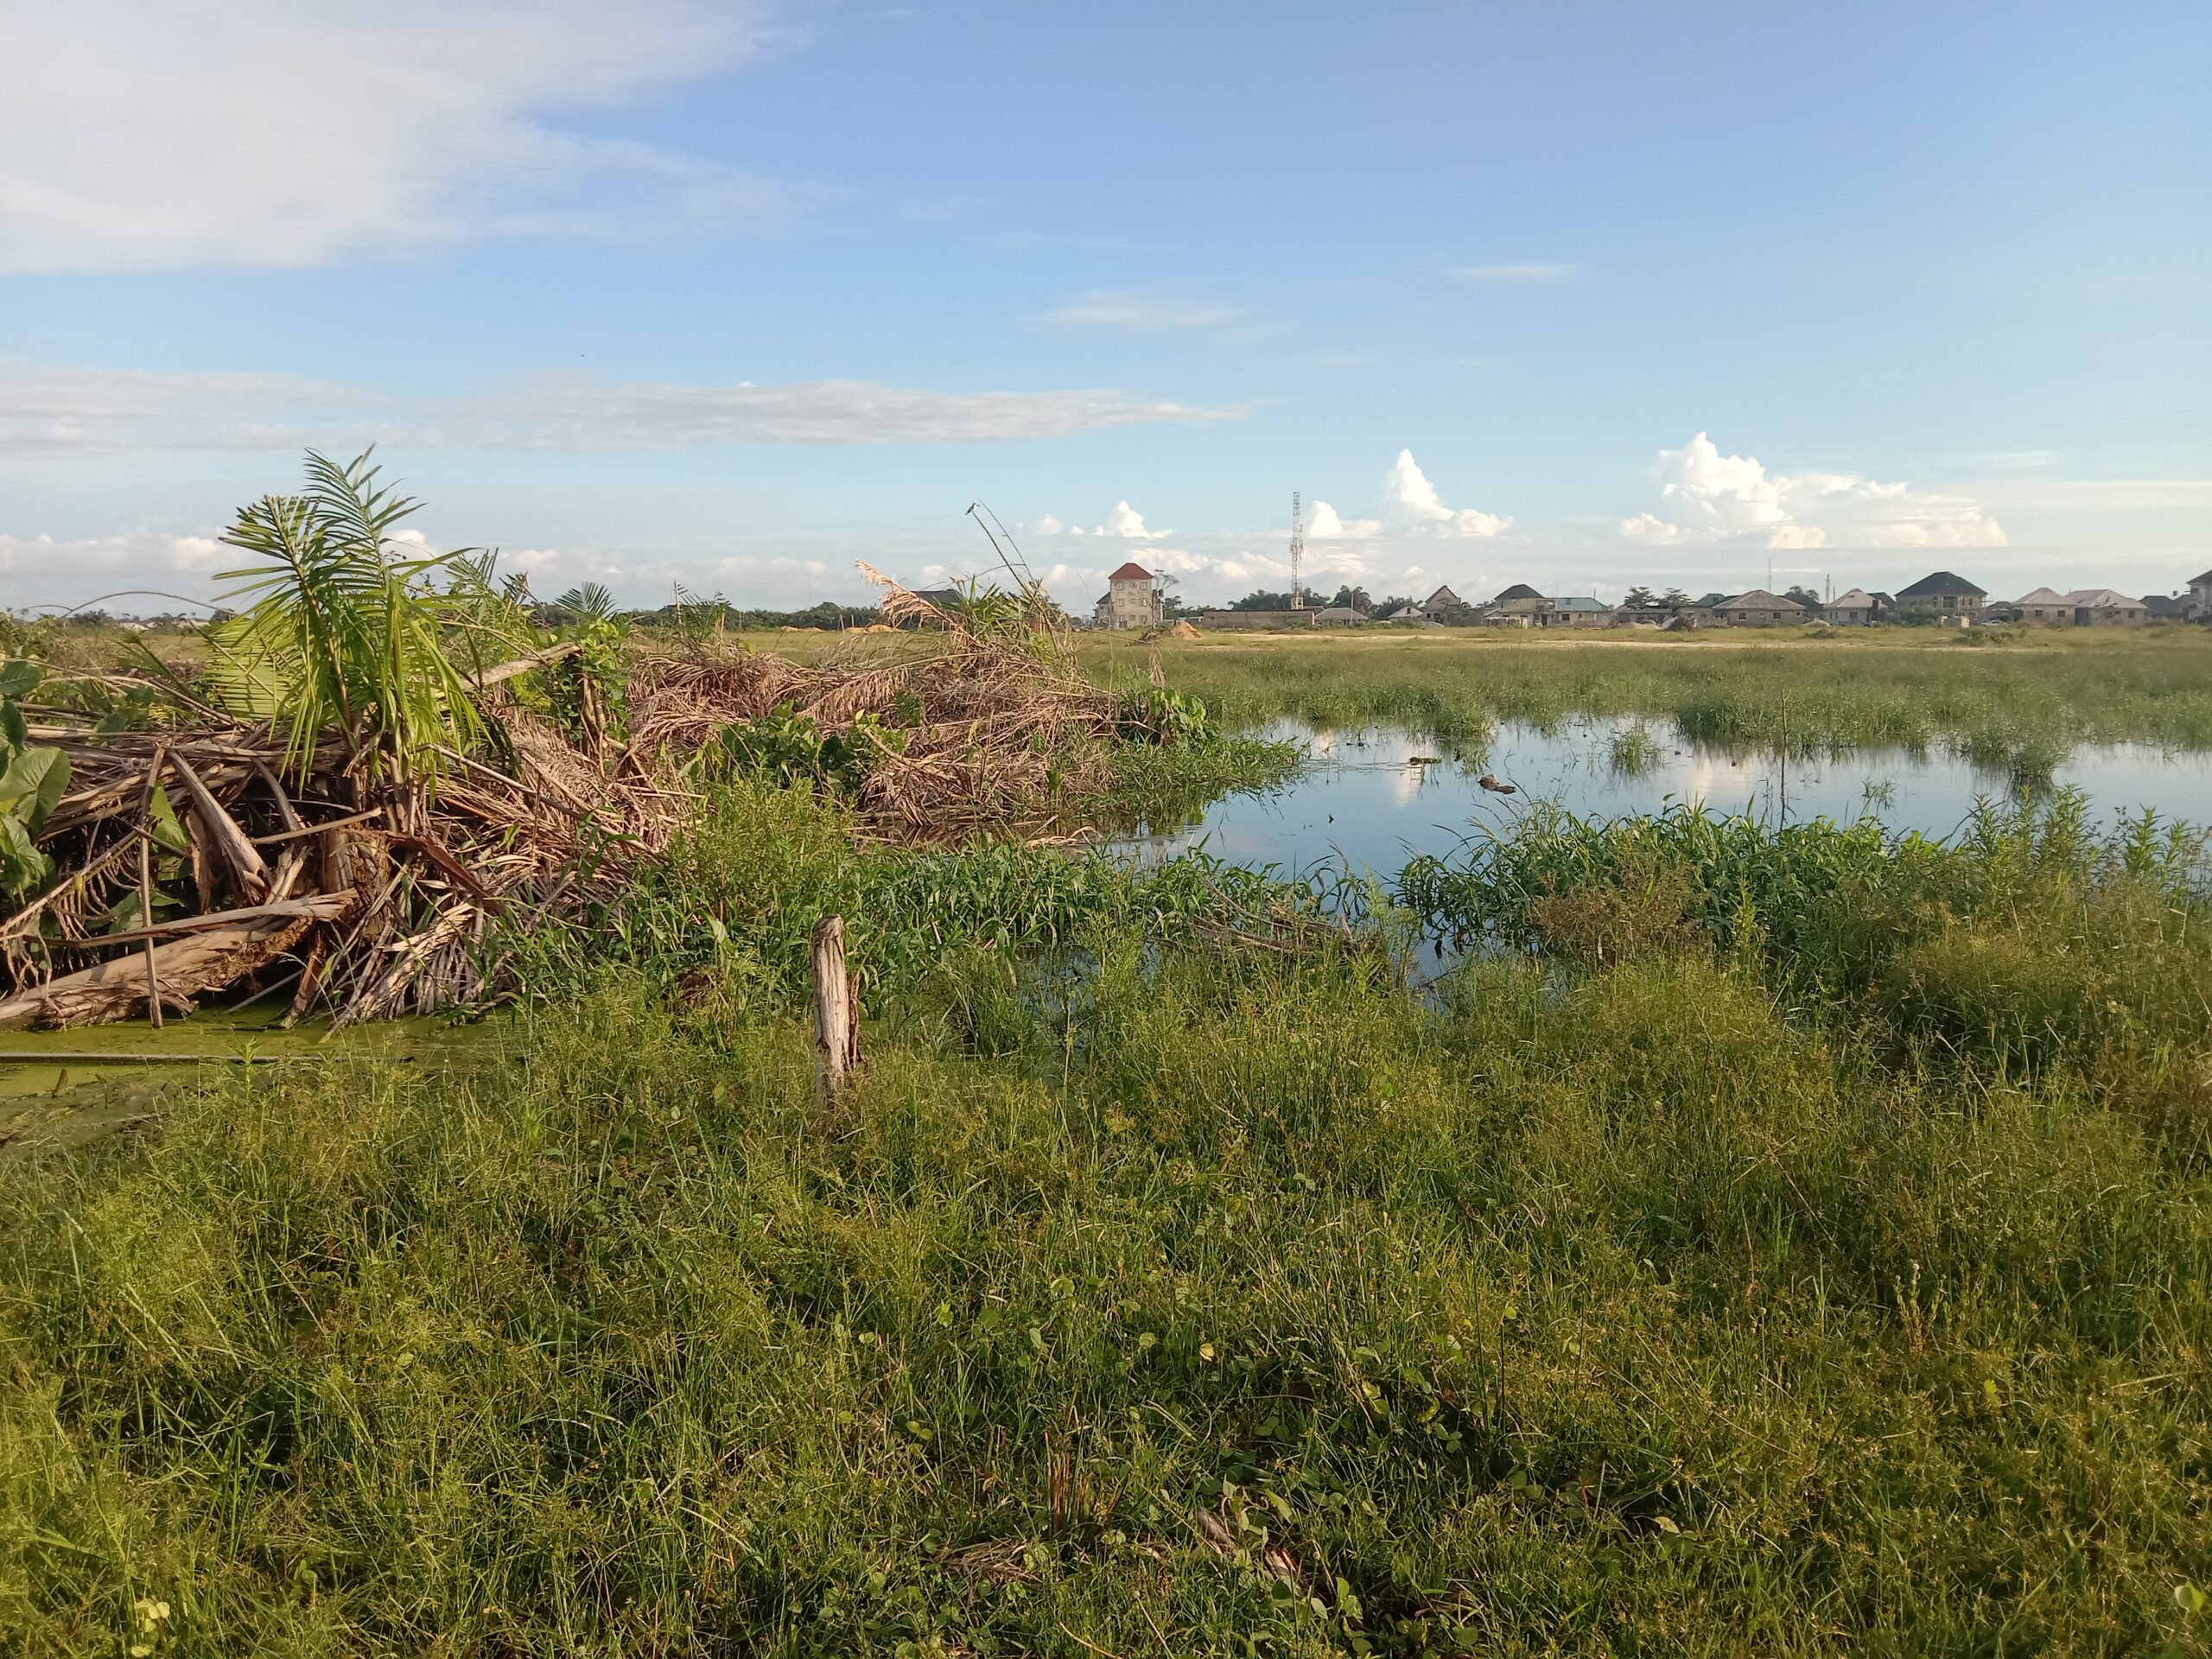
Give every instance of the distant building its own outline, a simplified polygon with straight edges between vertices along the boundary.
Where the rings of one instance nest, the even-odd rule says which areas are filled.
[[[1537,614],[1535,625],[1545,627],[1589,627],[1607,626],[1613,618],[1615,608],[1591,597],[1567,596],[1547,601],[1549,609]]]
[[[2065,626],[2073,625],[2074,607],[2067,598],[2047,587],[2039,587],[2014,601],[2013,608],[2017,610],[2023,623],[2045,626]]]
[[[1417,603],[1408,603],[1382,615],[1379,620],[1386,623],[1405,626],[1425,626],[1430,621],[1422,607]]]
[[[1442,586],[1421,602],[1421,607],[1424,614],[1433,621],[1449,626],[1469,626],[1477,620],[1477,607],[1460,597],[1449,586]]]
[[[1355,607],[1332,606],[1318,610],[1314,614],[1314,626],[1345,626],[1370,620],[1368,613]]]
[[[2065,602],[2073,608],[2073,625],[2076,626],[2124,626],[2145,625],[2150,620],[2147,607],[2139,600],[2108,588],[2077,590],[2066,595]]]
[[[2144,596],[2143,602],[2151,621],[2184,620],[2189,615],[2188,601],[2182,597],[2154,594]]]
[[[1762,590],[1753,590],[1723,600],[1712,608],[1719,620],[1729,625],[1739,626],[1762,626],[1804,623],[1812,620],[1814,613],[1796,600]]]
[[[2188,583],[2188,605],[2190,616],[2199,620],[2212,619],[2212,569],[2192,579]]]
[[[1501,617],[1515,620],[1522,626],[1548,626],[1546,620],[1554,607],[1554,601],[1523,588],[1506,590],[1512,597],[1501,596],[1496,603],[1496,611]]]
[[[1154,628],[1163,622],[1163,601],[1158,579],[1142,567],[1130,561],[1109,575],[1109,591],[1097,601],[1094,613],[1095,626],[1107,629]]]
[[[1515,583],[1496,595],[1491,602],[1493,606],[1501,609],[1517,601],[1541,600],[1543,596],[1526,583]]]
[[[1950,571],[1937,571],[1902,590],[1895,596],[1899,612],[1972,619],[1980,613],[1986,596],[1985,590]]]
[[[1821,619],[1834,626],[1852,626],[1870,625],[1893,607],[1887,596],[1854,588],[1845,594],[1826,602],[1820,609]]]

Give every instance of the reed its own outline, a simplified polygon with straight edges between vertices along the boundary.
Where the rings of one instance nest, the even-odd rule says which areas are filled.
[[[1724,746],[1951,748],[1987,765],[2044,770],[2075,743],[2134,741],[2195,750],[2212,748],[2212,632],[2190,628],[2142,637],[2029,642],[2011,650],[1963,650],[1951,635],[1917,630],[1904,641],[1816,640],[1742,645],[1711,639],[1684,644],[1507,639],[1482,631],[1441,631],[1408,639],[1224,639],[1161,643],[1158,654],[1173,683],[1203,696],[1231,726],[1287,715],[1329,728],[1395,723],[1447,742],[1474,743],[1502,720],[1553,724],[1574,715],[1635,715],[1672,723],[1683,738]],[[1149,658],[1103,638],[1084,645],[1088,670],[1107,684],[1130,683]]]

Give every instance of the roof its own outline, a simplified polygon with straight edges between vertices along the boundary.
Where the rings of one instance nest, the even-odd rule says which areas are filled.
[[[2183,601],[2171,596],[2156,594],[2144,596],[2142,602],[2148,612],[2154,616],[2165,617],[2180,617],[2187,614],[2187,605]]]
[[[1323,607],[1315,613],[1317,620],[1366,620],[1367,613],[1351,607]]]
[[[2142,601],[2108,588],[2077,590],[2066,595],[2064,602],[2081,607],[2095,608],[2142,608]]]
[[[2212,584],[2212,569],[2191,579],[2187,585],[2193,588],[2204,585]]]
[[[1878,609],[1884,601],[1878,596],[1860,588],[1854,588],[1827,603],[1822,608],[1830,610],[1848,609]]]
[[[1125,563],[1109,575],[1109,582],[1137,581],[1148,581],[1153,579],[1152,573],[1133,562]]]
[[[1611,611],[1615,607],[1589,597],[1561,597],[1554,601],[1554,609],[1560,612],[1588,613]]]
[[[1440,586],[1423,603],[1424,609],[1435,606],[1453,607],[1466,604],[1447,586]]]
[[[1804,609],[1800,601],[1763,590],[1751,590],[1746,593],[1724,600],[1718,608],[1726,609],[1747,608],[1758,609]]]
[[[1540,599],[1543,597],[1537,590],[1524,583],[1516,583],[1503,591],[1495,597],[1493,603],[1501,606],[1517,601]]]
[[[1899,599],[1951,596],[1985,596],[1985,590],[1952,572],[1936,571],[1899,592]]]
[[[2046,586],[2038,588],[2012,602],[2021,606],[2040,605],[2045,607],[2069,603],[2065,598]]]

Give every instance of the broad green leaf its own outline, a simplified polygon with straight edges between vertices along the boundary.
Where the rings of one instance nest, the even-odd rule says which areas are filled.
[[[52,861],[36,848],[24,823],[11,812],[0,809],[0,893],[12,899],[20,898],[44,883],[52,870]]]
[[[0,664],[0,698],[18,699],[34,690],[43,678],[43,671],[37,664],[21,659],[11,659]]]
[[[0,810],[21,819],[29,831],[35,834],[48,814],[65,792],[70,773],[67,760],[59,749],[38,747],[22,751],[0,777]]]
[[[168,851],[181,855],[188,854],[191,847],[189,836],[178,819],[164,785],[156,785],[150,794],[149,812],[156,843]]]

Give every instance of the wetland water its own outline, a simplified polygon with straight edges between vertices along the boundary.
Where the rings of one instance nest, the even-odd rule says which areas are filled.
[[[1447,855],[1471,831],[1509,832],[1539,803],[1605,817],[1658,811],[1675,801],[1775,820],[1783,812],[1783,763],[1772,752],[1728,753],[1682,741],[1667,722],[1585,717],[1545,729],[1517,721],[1501,725],[1484,748],[1452,749],[1397,728],[1325,732],[1287,720],[1268,725],[1265,734],[1305,742],[1312,758],[1300,776],[1275,791],[1217,800],[1194,825],[1125,837],[1116,845],[1154,862],[1197,847],[1237,863],[1279,865],[1287,874],[1331,861],[1392,875],[1416,854]],[[1892,828],[1948,836],[1982,799],[2011,800],[2013,780],[1944,752],[1888,749],[1788,760],[1787,817],[1792,823],[1822,816],[1847,822],[1871,812]],[[2119,812],[2154,809],[2163,817],[2212,824],[2212,755],[2127,744],[2077,748],[2051,774],[2050,787],[2077,787],[2088,798],[2093,822],[2109,827]],[[1518,786],[1512,796],[1485,792],[1476,782],[1486,772]],[[1616,765],[1617,747],[1643,749],[1635,768]],[[1648,746],[1626,735],[1642,730]]]

